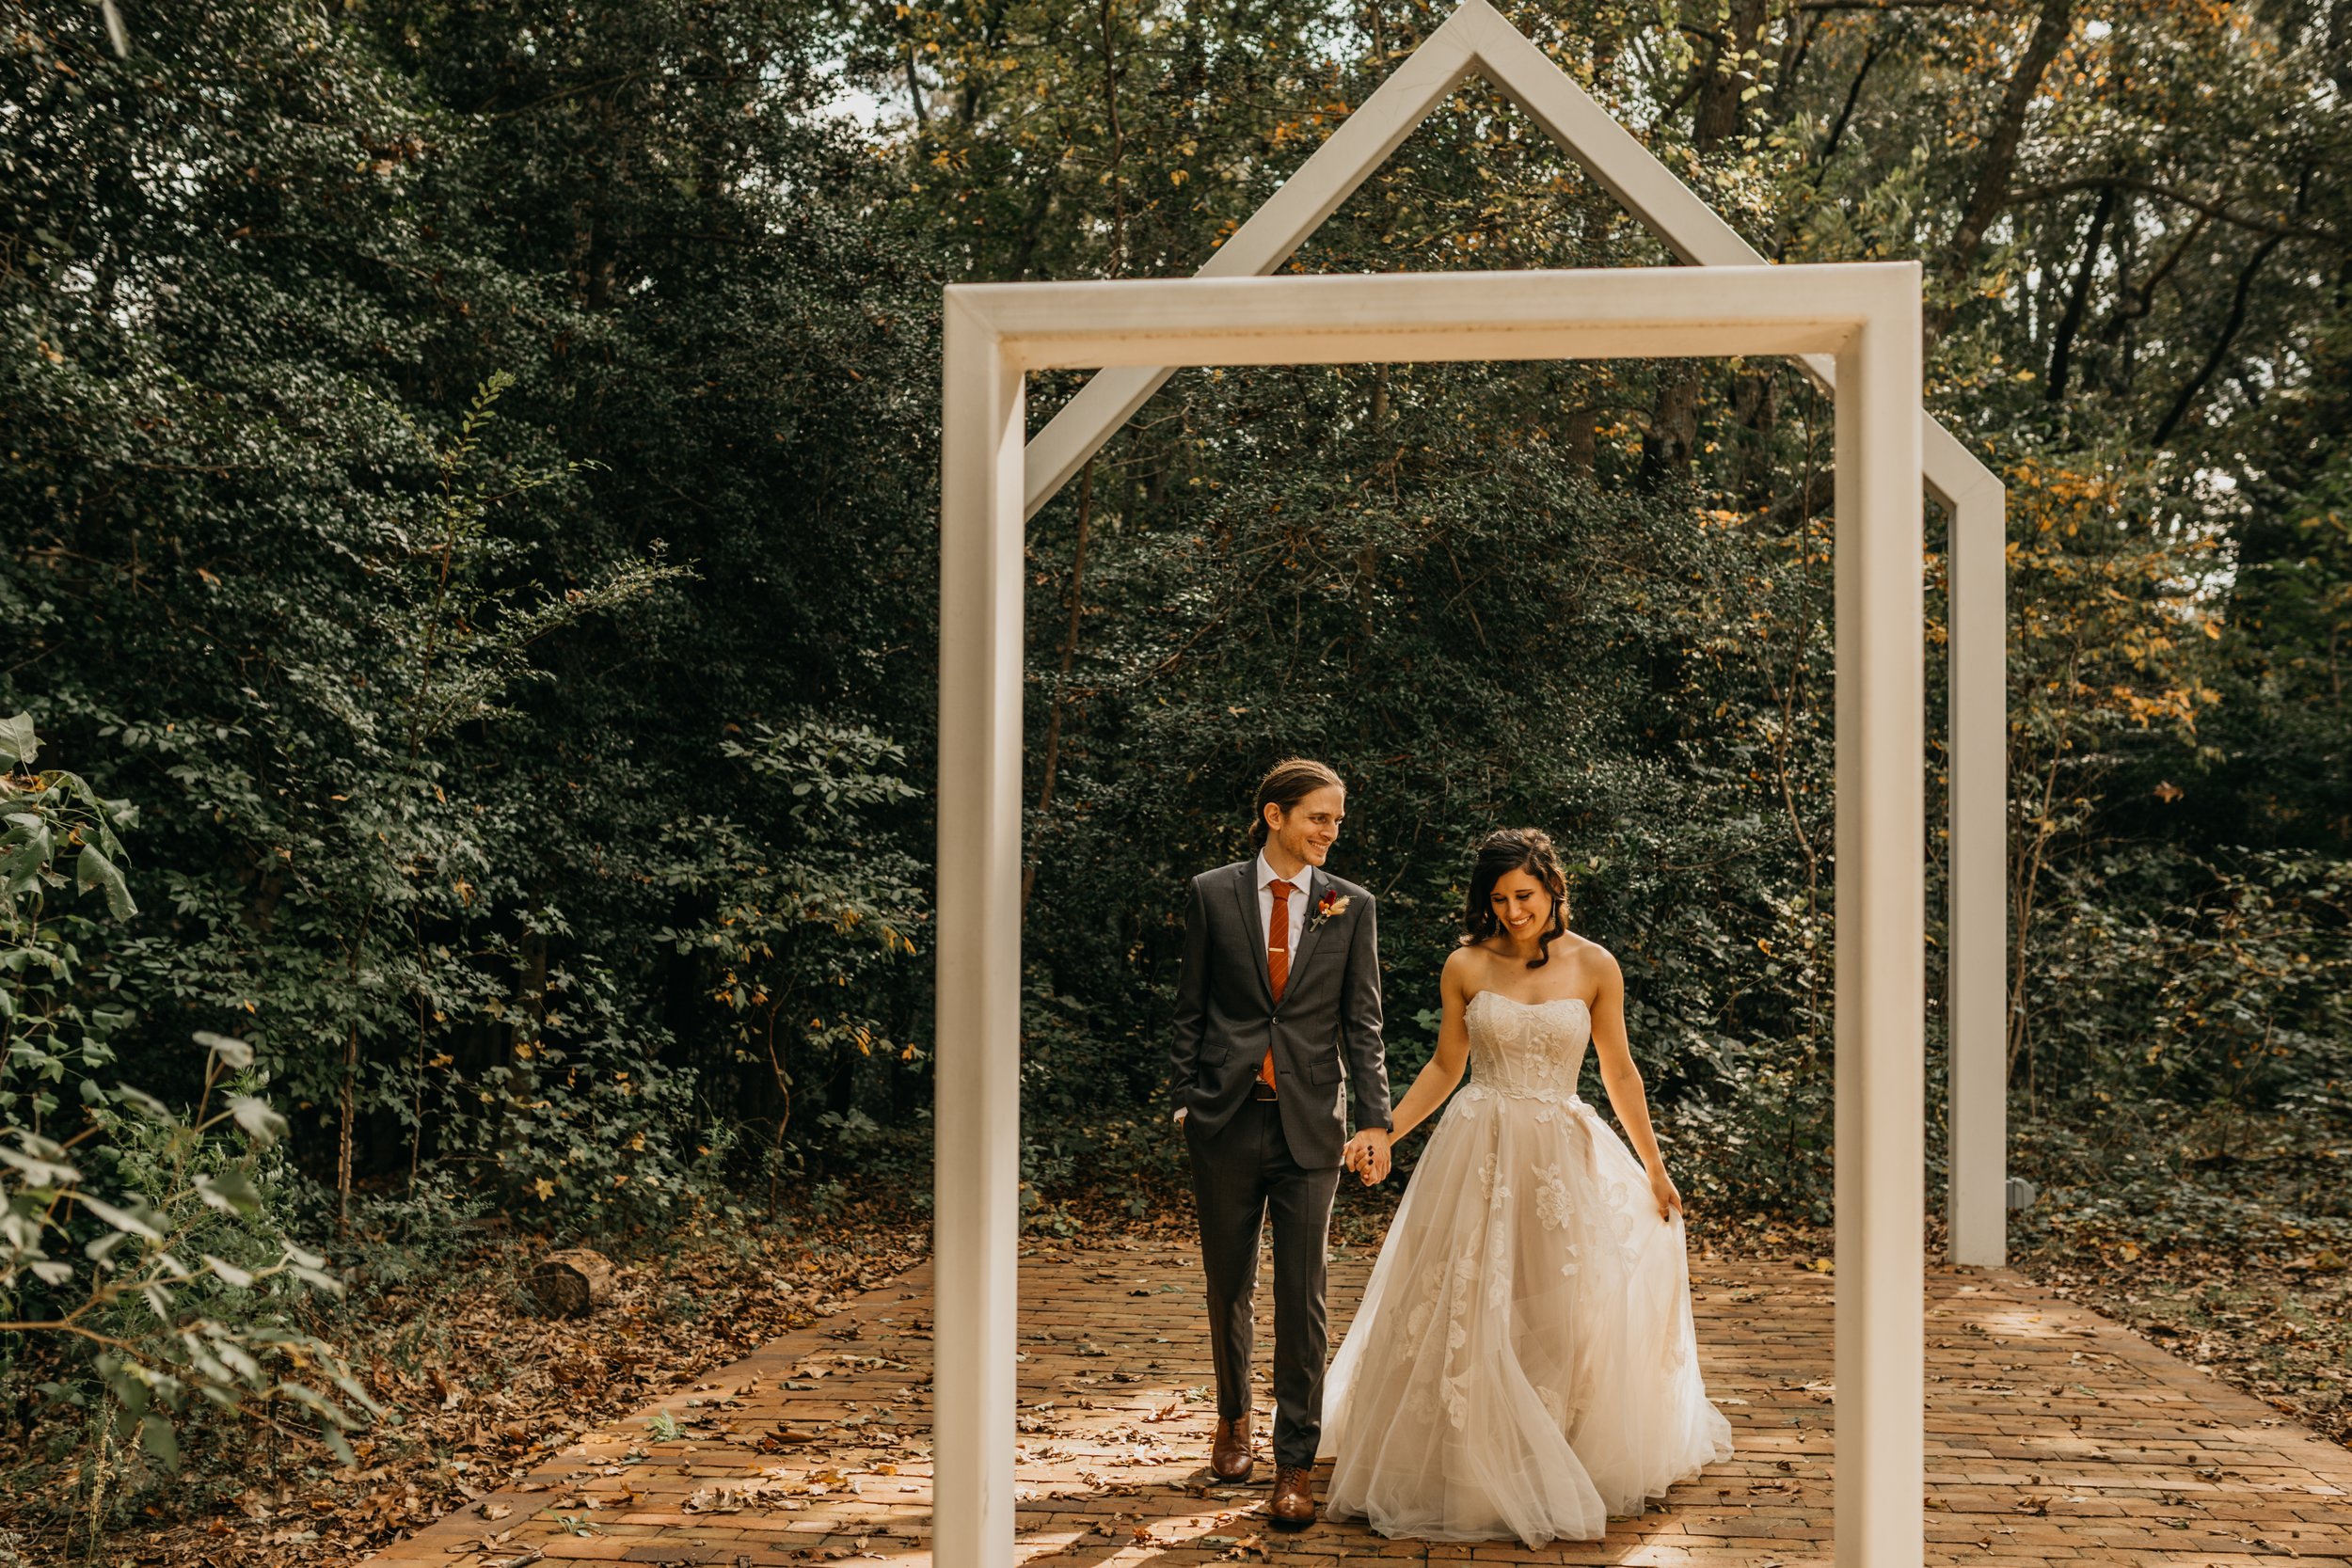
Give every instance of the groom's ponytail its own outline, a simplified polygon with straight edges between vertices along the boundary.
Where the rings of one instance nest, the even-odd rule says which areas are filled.
[[[1254,847],[1262,849],[1269,837],[1264,812],[1268,804],[1278,805],[1286,815],[1310,794],[1326,787],[1345,787],[1336,771],[1324,763],[1305,758],[1291,758],[1276,763],[1262,779],[1256,790],[1248,833]]]

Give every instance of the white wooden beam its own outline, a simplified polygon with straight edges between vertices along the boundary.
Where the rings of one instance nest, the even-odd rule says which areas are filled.
[[[1701,283],[1684,269],[1619,269],[1282,277],[957,286],[952,294],[964,309],[983,311],[1024,371],[1089,365],[1285,364],[1833,353],[1854,330],[1852,321],[1824,314],[1820,302],[1822,268],[1758,266],[1710,270]],[[1888,267],[1908,277],[1910,262],[1831,268],[1851,287]]]
[[[1430,36],[1197,271],[1198,278],[1256,277],[1272,274],[1470,73],[1476,60],[1457,13]],[[1026,515],[1033,515],[1173,373],[1173,368],[1125,366],[1104,369],[1075,394],[1028,444],[1025,460]]]

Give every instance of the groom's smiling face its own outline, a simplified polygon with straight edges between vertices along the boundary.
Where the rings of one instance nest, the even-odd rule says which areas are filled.
[[[1344,819],[1344,790],[1337,786],[1326,786],[1311,793],[1286,813],[1278,805],[1268,806],[1270,846],[1278,847],[1289,860],[1318,867],[1324,864]]]

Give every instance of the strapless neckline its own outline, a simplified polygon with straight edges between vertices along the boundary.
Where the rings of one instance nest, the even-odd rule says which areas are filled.
[[[1473,1004],[1481,998],[1491,996],[1524,1008],[1536,1008],[1564,1005],[1572,1005],[1589,1011],[1589,1006],[1581,998],[1569,997],[1533,1002],[1522,1000],[1487,988],[1477,993],[1470,999]]]

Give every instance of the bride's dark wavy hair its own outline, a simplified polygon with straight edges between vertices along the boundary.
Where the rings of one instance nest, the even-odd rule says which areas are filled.
[[[1524,871],[1544,886],[1553,900],[1551,919],[1541,938],[1538,955],[1526,961],[1528,969],[1542,968],[1549,960],[1549,944],[1566,932],[1569,906],[1565,870],[1549,835],[1535,828],[1495,830],[1479,845],[1471,872],[1459,942],[1464,946],[1478,943],[1497,935],[1502,928],[1489,901],[1499,879],[1514,871]]]

